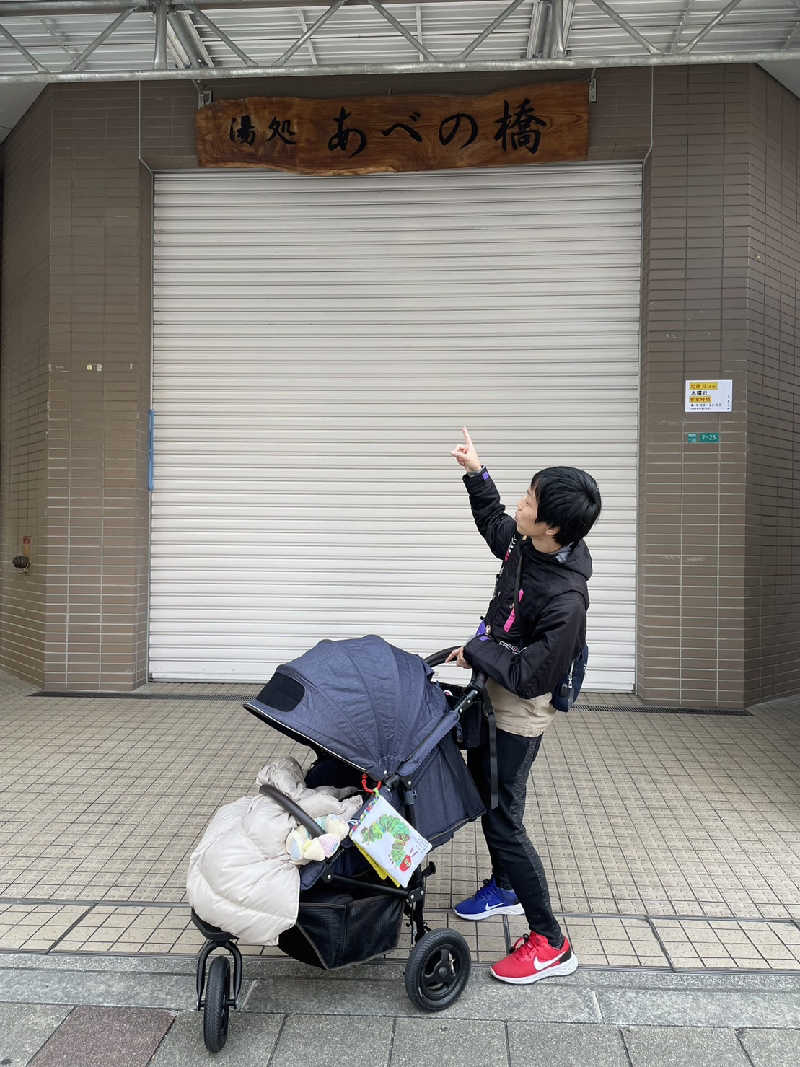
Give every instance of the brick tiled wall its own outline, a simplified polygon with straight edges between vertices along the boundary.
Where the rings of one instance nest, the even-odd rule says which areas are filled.
[[[47,448],[47,417],[49,338],[49,224],[51,107],[43,101],[19,123],[15,133],[16,151],[6,155],[4,171],[3,267],[1,311],[2,333],[0,376],[0,666],[40,685],[44,673],[48,453]],[[22,538],[30,535],[32,565],[28,572],[12,567],[11,559],[22,552]]]
[[[150,175],[138,162],[138,86],[129,83],[98,87],[71,85],[48,89],[9,138],[5,155],[6,204],[4,245],[3,334],[3,620],[0,663],[51,688],[130,688],[146,681],[148,495],[145,482],[149,387]],[[34,562],[30,575],[17,574],[7,566],[24,530],[33,534]]]
[[[744,582],[745,604],[746,698],[749,702],[800,691],[800,561],[798,523],[800,516],[800,364],[798,352],[800,261],[800,222],[798,218],[798,180],[800,124],[800,102],[761,70],[751,70],[749,178],[750,182],[748,320],[748,433],[745,531],[747,552]]]
[[[53,120],[51,219],[52,228],[49,531],[46,686],[77,688],[129,688],[145,681],[144,635],[146,624],[143,596],[147,586],[147,496],[144,478],[149,380],[148,311],[149,254],[141,239],[150,229],[138,155],[138,86],[128,83],[98,87],[66,84],[51,92]]]
[[[658,68],[654,71],[653,148],[646,165],[642,321],[643,353],[640,467],[638,690],[645,699],[662,702],[717,706],[742,705],[744,677],[744,544],[746,408],[745,386],[748,350],[747,300],[750,178],[750,67]],[[734,412],[723,416],[684,415],[683,382],[692,377],[734,379]],[[687,444],[689,431],[719,431],[720,445]]]

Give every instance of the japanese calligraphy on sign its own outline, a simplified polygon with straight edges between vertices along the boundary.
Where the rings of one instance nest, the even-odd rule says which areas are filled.
[[[195,116],[198,164],[207,167],[263,167],[319,175],[354,174],[387,171],[393,172],[554,162],[586,159],[588,144],[588,91],[586,82],[560,82],[507,89],[480,97],[394,96],[340,99],[252,98],[220,101],[200,109]]]

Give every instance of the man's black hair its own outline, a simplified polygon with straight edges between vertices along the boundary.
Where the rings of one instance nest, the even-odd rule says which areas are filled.
[[[537,501],[537,519],[559,529],[554,536],[556,541],[563,546],[581,540],[591,529],[600,513],[602,503],[598,487],[594,479],[585,471],[572,467],[557,466],[546,468],[535,474],[531,482]]]

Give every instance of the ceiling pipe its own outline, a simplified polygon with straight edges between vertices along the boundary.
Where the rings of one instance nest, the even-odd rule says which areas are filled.
[[[568,57],[501,61],[479,60],[468,62],[415,62],[384,64],[338,64],[289,67],[267,66],[216,68],[203,71],[203,80],[232,80],[245,77],[287,77],[373,75],[431,73],[516,72],[532,73],[544,70],[584,70],[616,67],[689,66],[705,64],[743,64],[800,60],[800,47],[784,50],[769,49],[764,51],[643,55]],[[147,81],[192,80],[198,76],[195,69],[169,70],[158,70],[31,73],[0,75],[0,84],[21,83]]]

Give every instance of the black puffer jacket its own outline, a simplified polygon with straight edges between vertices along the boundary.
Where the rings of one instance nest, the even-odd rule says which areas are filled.
[[[476,525],[492,551],[503,562],[484,621],[486,632],[470,640],[465,647],[464,655],[468,662],[507,689],[526,699],[551,692],[566,675],[573,659],[585,643],[585,619],[589,601],[586,583],[592,572],[591,557],[583,541],[577,542],[561,562],[556,556],[541,553],[517,533],[515,520],[505,512],[495,485],[485,468],[480,473],[464,476]],[[515,594],[518,602],[514,611]]]

